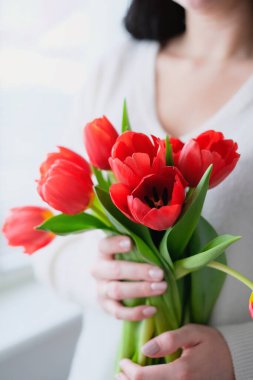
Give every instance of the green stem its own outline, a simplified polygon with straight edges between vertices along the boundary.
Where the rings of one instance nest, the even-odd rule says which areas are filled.
[[[107,219],[105,214],[95,205],[93,203],[92,209],[100,218],[104,220],[105,218],[107,221],[107,225],[108,223],[108,219]]]
[[[123,323],[121,336],[120,345],[118,349],[118,353],[116,363],[116,373],[120,372],[120,368],[119,363],[121,359],[126,358],[133,359],[134,356],[136,352],[136,348],[138,340],[138,332],[141,321],[133,322],[135,321],[129,321],[125,320]]]
[[[99,186],[105,190],[108,191],[110,186],[110,182],[109,184],[104,177],[102,172],[101,170],[96,168],[97,167],[92,166],[92,170],[97,180]]]
[[[97,217],[109,227],[113,227],[109,220],[105,214],[102,210],[102,209],[98,207],[98,206],[95,201],[91,207],[91,210],[95,213]]]
[[[165,278],[169,285],[167,290],[164,295],[149,298],[145,300],[143,299],[133,299],[124,301],[124,305],[130,307],[141,305],[145,303],[157,307],[157,313],[152,317],[139,322],[133,322],[125,321],[123,325],[123,330],[121,340],[121,345],[118,352],[117,364],[121,358],[128,358],[141,365],[149,365],[149,363],[153,363],[153,359],[149,359],[142,354],[141,349],[142,345],[152,338],[166,331],[175,329],[180,327],[181,317],[181,310],[180,297],[178,291],[176,280],[168,267],[168,264],[155,253],[158,265],[165,270]],[[134,262],[145,262],[139,254],[138,249],[134,248],[129,252],[127,256],[118,254],[117,259],[133,261]],[[168,363],[180,356],[180,351],[167,356],[163,360]],[[118,366],[116,370],[120,370]]]
[[[139,330],[137,338],[138,339],[137,344],[137,353],[136,351],[137,357],[137,361],[136,361],[139,365],[143,366],[147,365],[147,357],[142,353],[141,349],[143,345],[153,338],[154,334],[155,325],[154,320],[154,318],[148,318],[141,321],[139,326]]]
[[[241,282],[253,291],[253,282],[243,275],[237,271],[219,262],[213,261],[211,261],[207,266],[214,269],[218,270],[227,274],[233,277]]]

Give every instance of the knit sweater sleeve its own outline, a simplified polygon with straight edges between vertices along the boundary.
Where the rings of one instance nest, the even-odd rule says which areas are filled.
[[[91,269],[94,264],[97,257],[97,246],[98,242],[103,235],[101,231],[89,231],[89,232],[75,236],[57,237],[50,246],[46,247],[43,252],[38,252],[32,256],[34,272],[38,280],[55,291],[61,297],[76,303],[82,308],[89,307],[93,307],[97,308],[96,295],[96,289],[95,282],[90,273]]]
[[[240,324],[221,326],[218,327],[218,329],[221,333],[225,339],[231,352],[234,368],[236,380],[253,380],[253,368],[252,351],[253,333],[252,322],[246,322]]]

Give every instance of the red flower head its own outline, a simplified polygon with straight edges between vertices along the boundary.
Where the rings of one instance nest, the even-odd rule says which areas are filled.
[[[108,160],[111,155],[111,151],[114,144],[118,136],[117,132],[108,119],[104,115],[104,117],[96,119],[86,125],[83,132],[84,142],[85,147],[91,163],[96,167],[103,170],[109,170],[110,168],[109,162]]]
[[[41,177],[38,181],[38,191],[43,200],[55,209],[70,215],[79,213],[86,209],[90,204],[93,198],[93,186],[91,178],[91,171],[89,165],[86,160],[79,155],[68,149],[63,147],[59,147],[60,152],[48,154],[47,158],[42,164],[40,168]]]
[[[29,206],[24,207],[19,207],[11,209],[11,214],[7,217],[2,229],[2,230],[6,237],[10,246],[23,246],[25,253],[31,254],[50,243],[54,239],[55,235],[50,232],[40,231],[35,229],[35,227],[43,223],[47,219],[53,216],[53,215],[48,209],[39,207]]]
[[[238,161],[240,156],[237,151],[238,146],[233,140],[225,139],[222,133],[211,130],[199,135],[196,139],[192,139],[184,145],[180,153],[177,164],[184,177],[188,182],[190,187],[196,187],[207,168],[213,163],[213,168],[210,180],[210,188],[217,186],[221,182],[230,174],[235,167]]]
[[[250,297],[249,304],[249,310],[251,318],[253,319],[253,292],[252,292]]]
[[[148,175],[156,173],[165,166],[165,146],[164,141],[152,136],[152,140],[143,133],[139,133],[128,131],[118,137],[112,149],[112,154],[109,160],[112,170],[118,180],[132,189],[136,187],[142,178]]]
[[[176,221],[180,215],[185,198],[185,188],[187,185],[178,169],[174,167],[164,167],[158,174],[151,174],[143,178],[135,189],[133,190],[128,186],[121,183],[113,184],[110,189],[110,193],[112,200],[118,209],[134,222],[146,225],[148,227],[155,230],[164,230],[172,226]]]

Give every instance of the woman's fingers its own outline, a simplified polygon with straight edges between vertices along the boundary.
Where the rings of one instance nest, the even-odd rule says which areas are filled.
[[[132,247],[131,239],[126,236],[116,236],[101,240],[99,246],[100,256],[93,267],[92,274],[96,278],[99,301],[103,308],[109,313],[113,315],[118,319],[133,321],[138,321],[153,316],[156,312],[156,308],[147,305],[143,305],[134,307],[124,307],[119,301],[126,299],[137,298],[145,298],[151,296],[155,296],[163,294],[167,287],[166,282],[162,281],[164,277],[163,271],[158,267],[143,263],[138,263],[118,260],[114,260],[115,253],[126,253],[127,259],[127,253]],[[122,282],[119,280],[127,280],[133,282]]]
[[[124,371],[119,374],[116,375],[116,376],[116,380],[121,379],[120,377],[117,377],[118,376],[123,374],[127,379],[134,380],[152,380],[156,379],[163,380],[179,380],[175,373],[171,377],[171,372],[168,367],[168,365],[162,365],[142,367],[138,365],[127,359],[123,359],[120,364],[121,368]]]
[[[97,279],[113,281],[114,280],[124,280],[141,281],[158,282],[162,281],[164,274],[162,270],[158,267],[153,266],[149,264],[143,264],[125,261],[117,260],[113,260],[113,256],[117,253],[126,253],[131,249],[132,243],[130,238],[126,236],[113,236],[115,237],[106,238],[102,239],[99,244],[100,257],[95,264],[92,270],[92,275]]]
[[[153,316],[156,312],[157,311],[155,307],[145,305],[134,307],[125,307],[120,303],[116,301],[109,299],[104,298],[101,302],[102,306],[104,310],[113,315],[116,319],[132,321],[139,321],[149,317]]]
[[[176,351],[180,348],[188,348],[196,345],[200,343],[201,339],[201,334],[200,330],[194,325],[190,324],[182,327],[176,330],[166,332],[151,340],[142,347],[142,351],[144,355],[151,357],[162,357],[171,354]]]
[[[129,380],[152,380],[156,379],[163,380],[176,380],[189,379],[188,370],[188,366],[182,358],[181,358],[169,364],[163,364],[151,366],[142,367],[134,363],[130,360],[124,359],[120,362],[120,366],[122,370],[121,374],[117,374],[116,379],[122,379],[118,376],[122,374]]]
[[[108,280],[126,280],[139,281],[160,282],[163,278],[164,274],[162,270],[158,267],[153,266],[149,264],[143,264],[124,261],[118,260],[102,260],[97,262],[92,271],[93,276],[97,279]]]
[[[103,297],[107,297],[118,301],[130,298],[145,298],[150,296],[154,296],[163,294],[167,288],[167,282],[131,282],[109,281],[98,281],[97,288],[99,296]]]
[[[115,236],[111,237],[108,237],[101,239],[98,246],[100,254],[104,256],[111,257],[118,253],[122,253],[130,251],[132,247],[132,242],[130,238],[126,236]]]
[[[115,376],[115,380],[129,380],[127,376],[125,374],[121,373],[120,373]]]

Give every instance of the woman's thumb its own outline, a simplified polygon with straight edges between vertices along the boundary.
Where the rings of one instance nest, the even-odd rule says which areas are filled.
[[[197,345],[201,340],[200,336],[200,332],[195,325],[190,324],[173,331],[166,332],[151,340],[142,347],[142,351],[145,356],[154,357],[162,357],[171,354],[175,352],[180,348],[188,348]]]

